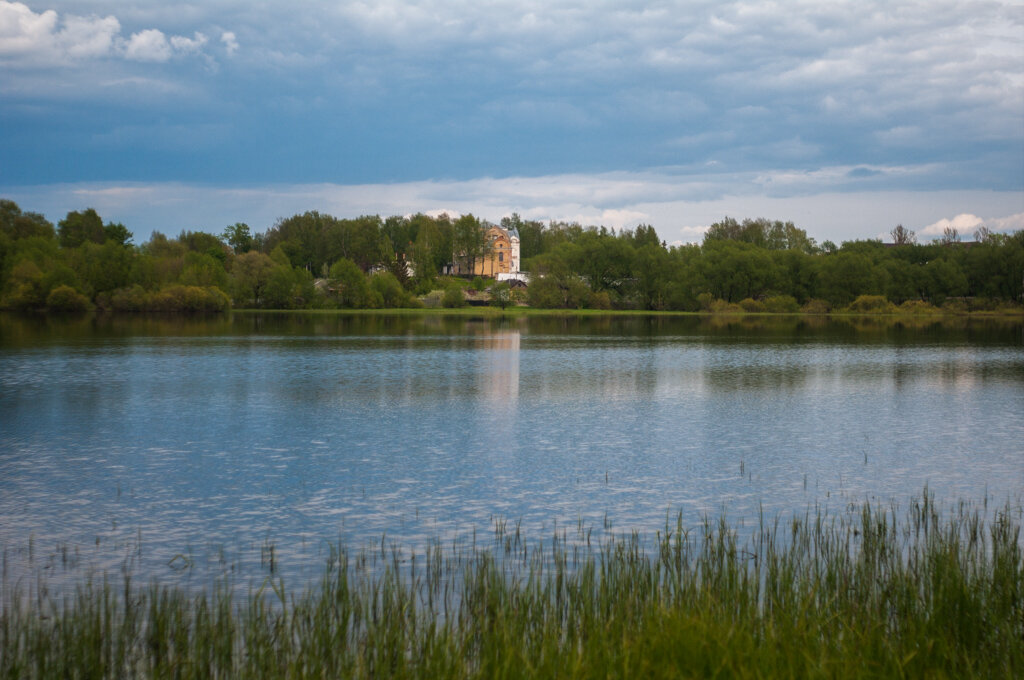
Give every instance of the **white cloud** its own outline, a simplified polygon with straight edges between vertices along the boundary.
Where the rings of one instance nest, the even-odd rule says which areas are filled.
[[[101,57],[107,55],[113,50],[116,38],[122,29],[119,22],[113,15],[102,18],[96,17],[86,17],[68,16],[64,18],[63,28],[56,36],[58,44],[62,46],[66,55],[74,59]]]
[[[222,33],[220,40],[225,46],[228,55],[232,56],[239,50],[239,44],[235,32],[227,31]]]
[[[163,32],[156,29],[148,29],[137,33],[133,34],[125,46],[124,53],[127,58],[139,61],[165,62],[172,56],[172,48]]]
[[[114,17],[84,17],[68,15],[60,23],[57,11],[49,10],[37,14],[24,4],[0,1],[0,58],[7,57],[6,61],[13,59],[45,64],[70,59],[104,57],[114,49],[115,40],[120,31],[120,22]]]
[[[279,218],[313,209],[347,218],[363,214],[402,215],[417,213],[458,215],[468,213],[494,221],[515,212],[525,219],[570,221],[630,229],[642,222],[654,226],[660,238],[670,243],[700,242],[708,225],[725,217],[791,220],[819,241],[876,238],[900,222],[925,238],[939,234],[948,223],[968,238],[981,221],[976,214],[1008,216],[983,221],[993,231],[1005,232],[1024,229],[1024,197],[1018,192],[968,191],[846,191],[783,197],[767,196],[753,185],[732,185],[732,192],[710,196],[692,190],[691,183],[701,184],[702,178],[650,173],[642,175],[620,173],[613,175],[573,175],[355,185],[321,184],[262,185],[231,188],[173,183],[101,183],[0,188],[0,194],[18,202],[24,209],[42,212],[53,220],[85,206],[94,206],[104,218],[126,223],[142,242],[154,228],[171,234],[186,228],[218,232],[226,225],[242,220],[259,232],[269,228]],[[944,213],[958,215],[950,220],[941,217]]]
[[[983,219],[975,214],[963,213],[951,218],[943,218],[920,229],[918,233],[923,236],[942,236],[947,228],[955,228],[962,238],[970,239],[978,228],[984,226],[994,232],[1011,232],[1024,229],[1024,212],[999,218]]]
[[[8,55],[34,52],[46,46],[52,45],[54,32],[57,22],[57,13],[51,9],[38,15],[22,3],[0,2],[0,55]]]
[[[1024,212],[1001,218],[995,218],[987,220],[986,224],[992,231],[997,232],[1007,233],[1024,230]]]
[[[183,36],[174,35],[170,38],[170,42],[173,48],[177,51],[184,54],[195,54],[201,52],[203,46],[207,43],[208,39],[206,35],[197,31],[191,39]]]
[[[37,13],[22,3],[0,0],[0,63],[12,66],[45,67],[107,57],[122,57],[135,61],[164,62],[176,54],[187,55],[201,54],[209,38],[197,30],[191,38],[178,35],[167,36],[162,30],[151,28],[134,32],[127,40],[121,36],[122,25],[118,18],[112,15],[102,17],[95,15],[83,16],[67,13],[62,15],[52,9]]]

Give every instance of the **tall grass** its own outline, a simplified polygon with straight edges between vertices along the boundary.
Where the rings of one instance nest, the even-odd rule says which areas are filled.
[[[242,596],[226,582],[200,594],[158,585],[138,586],[129,577],[86,581],[67,597],[27,596],[5,586],[0,624],[0,675],[7,678],[448,677],[1024,677],[1024,558],[1021,539],[1021,509],[1007,506],[989,515],[966,503],[940,511],[927,493],[904,508],[863,506],[857,513],[837,515],[819,511],[788,520],[763,518],[745,541],[725,519],[684,528],[681,517],[647,540],[635,533],[592,543],[586,526],[531,544],[517,528],[497,521],[490,546],[432,545],[416,556],[384,543],[351,555],[341,547],[332,551],[318,586],[293,593],[273,574]]]

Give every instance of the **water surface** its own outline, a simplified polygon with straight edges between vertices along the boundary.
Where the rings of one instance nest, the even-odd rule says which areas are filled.
[[[1019,499],[1024,490],[1024,346],[1020,322],[896,323],[876,320],[846,321],[630,317],[489,319],[236,313],[224,319],[87,318],[67,320],[0,316],[0,534],[7,570],[16,576],[69,551],[90,568],[116,570],[126,560],[146,578],[180,579],[181,553],[209,571],[252,566],[272,541],[279,561],[301,578],[311,564],[318,569],[329,541],[359,547],[382,539],[418,550],[429,540],[489,531],[496,517],[510,518],[537,539],[576,523],[652,533],[678,512],[692,526],[707,514],[754,522],[760,512],[786,515],[818,506],[839,510],[864,500],[904,502],[927,486],[941,500]]]

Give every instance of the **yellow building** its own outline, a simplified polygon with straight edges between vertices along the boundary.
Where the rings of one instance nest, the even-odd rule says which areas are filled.
[[[520,272],[520,240],[518,232],[515,228],[507,230],[495,225],[486,226],[485,236],[488,244],[487,254],[477,258],[475,262],[459,262],[456,268],[456,273],[495,278],[499,274],[511,274]]]

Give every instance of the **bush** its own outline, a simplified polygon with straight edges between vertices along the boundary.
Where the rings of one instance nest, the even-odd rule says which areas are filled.
[[[710,306],[711,312],[715,314],[729,314],[742,313],[743,309],[738,304],[732,303],[719,299],[715,299]]]
[[[383,307],[388,308],[397,308],[407,306],[409,295],[392,272],[384,271],[374,274],[370,279],[370,289],[379,295]]]
[[[800,307],[794,296],[785,295],[769,296],[765,301],[765,307],[767,311],[774,313],[794,313],[800,311]]]
[[[608,310],[612,308],[611,298],[607,291],[599,291],[601,292],[591,293],[588,300],[587,305],[588,308],[600,310]]]
[[[912,314],[916,315],[935,314],[940,313],[939,309],[927,302],[919,300],[907,300],[898,307],[898,312],[902,314]]]
[[[703,292],[697,296],[697,301],[702,311],[712,311],[712,305],[714,301],[714,298],[712,294],[708,292]]]
[[[501,282],[493,285],[490,290],[491,304],[504,310],[511,302],[511,290],[510,285],[506,282]]]
[[[442,299],[445,293],[443,290],[432,290],[422,296],[421,301],[424,306],[430,308],[437,308],[442,307]]]
[[[885,296],[877,295],[860,295],[847,307],[847,311],[859,313],[889,313],[893,311],[894,307]]]
[[[151,303],[150,296],[141,286],[136,284],[130,288],[122,288],[114,291],[109,298],[109,308],[115,311],[126,312],[140,312],[149,309]]]
[[[465,306],[467,304],[462,289],[458,287],[451,287],[446,289],[441,299],[442,306],[446,308],[456,308]]]
[[[476,276],[472,281],[471,287],[477,291],[484,291],[487,286],[486,282],[481,276]]]
[[[54,288],[47,297],[46,302],[46,307],[52,311],[67,312],[81,312],[88,311],[92,306],[89,299],[70,286],[65,285],[61,285]]]
[[[171,285],[151,296],[148,311],[175,312],[197,312],[204,313],[225,311],[230,308],[230,301],[225,293],[218,288],[176,285]]]
[[[805,314],[826,314],[830,312],[831,308],[830,304],[826,300],[818,299],[809,299],[802,307],[800,311]]]
[[[750,298],[745,298],[739,302],[739,306],[746,312],[751,313],[760,313],[766,310],[765,304],[757,300]]]

